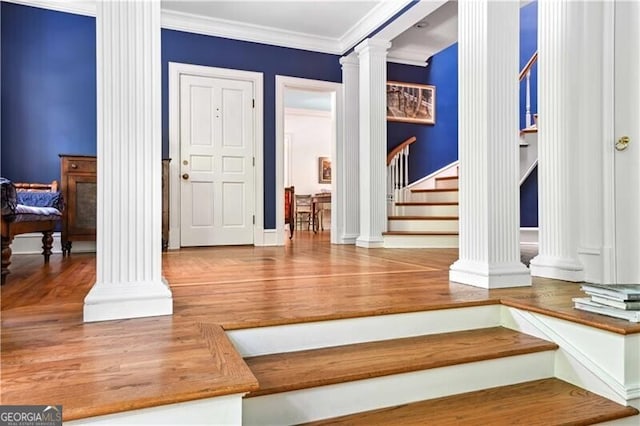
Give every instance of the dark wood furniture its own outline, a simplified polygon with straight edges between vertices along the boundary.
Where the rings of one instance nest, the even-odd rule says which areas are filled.
[[[61,188],[66,204],[62,222],[61,240],[63,256],[70,254],[73,241],[95,241],[96,237],[97,182],[97,165],[95,156],[71,155],[60,154],[61,166]],[[164,251],[168,248],[169,229],[169,165],[170,159],[162,159],[162,247]]]
[[[42,241],[43,255],[45,264],[49,262],[53,241],[53,233],[56,225],[60,218],[59,216],[51,216],[53,219],[45,220],[39,220],[15,221],[2,215],[1,224],[1,279],[0,284],[4,284],[9,273],[9,268],[12,254],[11,245],[15,236],[21,234],[39,232],[43,234]],[[14,183],[16,191],[45,192],[58,192],[58,182],[54,181],[49,184],[23,183]]]
[[[327,192],[325,193],[318,193],[312,196],[312,212],[311,217],[313,233],[317,233],[319,227],[324,231],[323,224],[323,209],[318,206],[328,203],[331,204],[331,193]]]
[[[292,239],[295,229],[295,192],[294,186],[289,187],[285,187],[285,224],[289,224],[290,239]]]

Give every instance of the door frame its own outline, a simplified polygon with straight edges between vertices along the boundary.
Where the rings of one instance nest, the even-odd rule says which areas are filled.
[[[169,249],[180,249],[181,236],[180,163],[180,76],[186,75],[246,81],[253,83],[255,101],[253,131],[253,143],[255,160],[254,181],[255,194],[254,203],[255,220],[254,229],[254,245],[263,245],[264,239],[264,178],[263,163],[264,159],[263,116],[263,73],[197,65],[169,62],[168,66],[169,74],[169,155],[171,159],[169,179],[170,185],[170,218]]]
[[[344,191],[338,183],[341,178],[344,158],[340,155],[341,150],[337,148],[343,144],[343,88],[342,83],[330,82],[326,81],[276,75],[275,79],[276,89],[275,109],[276,147],[276,174],[275,178],[276,188],[275,192],[276,218],[276,245],[284,245],[285,238],[284,231],[284,178],[284,117],[285,113],[284,96],[286,89],[294,89],[327,93],[332,93],[332,121],[333,125],[331,147],[332,171],[331,194],[331,243],[338,243],[339,218],[343,204],[341,200]]]

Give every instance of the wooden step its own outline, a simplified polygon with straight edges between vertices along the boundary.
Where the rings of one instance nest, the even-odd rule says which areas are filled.
[[[435,180],[435,185],[437,189],[454,189],[458,188],[458,176],[447,176],[443,177],[436,177]]]
[[[458,236],[458,232],[440,231],[390,231],[382,233],[384,241],[384,248],[457,248],[459,245]]]
[[[448,203],[454,202],[458,202],[458,192],[459,192],[457,188],[445,188],[441,189],[435,188],[437,189],[412,189],[410,193],[411,201],[418,202],[441,203],[445,202]]]
[[[459,227],[458,218],[457,216],[388,216],[388,231],[428,232],[457,232]]]
[[[501,327],[406,338],[268,355],[245,358],[247,364],[259,383],[259,389],[248,394],[248,398],[372,378],[499,358],[553,350],[557,348],[555,344]]]
[[[462,424],[489,425],[509,425],[513,424],[530,425],[585,425],[618,419],[639,414],[635,408],[622,406],[597,395],[560,380],[551,378],[472,392],[392,407],[308,423],[306,425],[425,425],[458,425]]]
[[[402,202],[394,204],[393,215],[398,216],[458,216],[459,206],[457,202],[442,202],[438,203],[420,202]]]

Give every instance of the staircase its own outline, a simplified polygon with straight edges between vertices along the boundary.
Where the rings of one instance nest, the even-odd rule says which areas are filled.
[[[554,377],[563,357],[557,344],[501,325],[505,314],[500,304],[391,315],[278,326],[248,331],[239,330],[227,332],[259,383],[259,389],[243,397],[242,425],[335,424],[366,425],[390,424],[407,425],[509,424],[544,425],[589,424],[622,419],[619,424],[639,424],[638,410],[614,402]]]

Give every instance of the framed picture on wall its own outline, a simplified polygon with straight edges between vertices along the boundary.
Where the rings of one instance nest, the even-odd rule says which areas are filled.
[[[435,101],[436,99],[435,86],[418,84],[389,81],[387,84],[387,120],[391,121],[424,124],[435,124]]]
[[[318,166],[318,179],[319,183],[327,184],[325,183],[331,183],[331,160],[327,157],[319,157]]]

